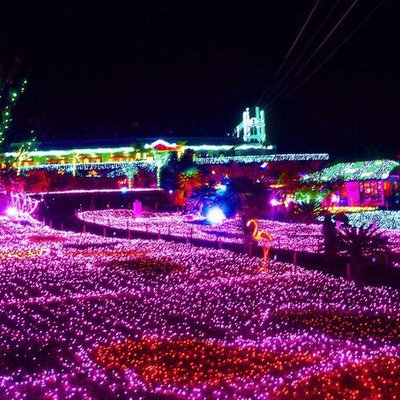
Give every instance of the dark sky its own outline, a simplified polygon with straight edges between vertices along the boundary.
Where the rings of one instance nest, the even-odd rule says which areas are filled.
[[[285,74],[337,0],[321,0],[304,34],[277,78],[273,78],[316,0],[203,0],[199,1],[183,0],[98,1],[86,0],[1,0],[0,5],[0,62],[8,66],[16,55],[21,59],[20,74],[29,73],[29,87],[16,112],[12,133],[17,140],[33,127],[41,140],[80,138],[123,137],[142,135],[223,136],[240,121],[242,109],[253,106],[272,81],[272,88],[260,104],[267,104],[279,90],[273,88]],[[281,151],[328,151],[339,155],[400,150],[400,3],[395,0],[386,0],[367,22],[307,82],[291,95],[287,96],[363,19],[380,1],[359,0],[342,24],[318,54],[307,65],[297,79],[293,76],[353,1],[341,0],[322,30],[299,63],[289,74],[287,90],[267,109],[267,133]]]

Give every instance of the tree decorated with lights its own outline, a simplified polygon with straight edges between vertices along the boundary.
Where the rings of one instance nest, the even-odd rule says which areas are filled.
[[[161,174],[162,170],[167,164],[171,156],[169,151],[159,151],[154,149],[153,148],[152,153],[156,167],[157,187],[161,187]]]
[[[16,151],[11,153],[11,157],[5,160],[4,167],[0,169],[0,182],[5,189],[10,192],[18,192],[22,191],[25,184],[25,180],[21,180],[20,177],[24,163],[29,157],[29,152],[36,150],[36,145],[37,143],[34,137],[33,139],[27,140],[21,143]]]
[[[74,151],[72,155],[72,176],[76,177],[77,165],[80,161],[81,160],[81,156],[80,152],[76,151]]]
[[[294,209],[294,213],[293,217],[297,220],[304,223],[310,223],[314,222],[316,218],[320,215],[323,210],[322,205],[323,200],[329,195],[330,191],[328,188],[325,188],[318,185],[308,185],[304,186],[294,193],[294,201],[296,205]]]
[[[12,119],[12,111],[15,106],[19,100],[22,94],[25,90],[28,83],[28,80],[25,78],[16,82],[14,81],[13,77],[14,73],[7,74],[2,71],[3,73],[0,74],[0,146],[3,146],[6,139],[6,133],[9,129],[11,125]]]
[[[11,126],[13,110],[26,89],[28,82],[27,78],[15,79],[16,71],[19,62],[18,58],[12,67],[8,72],[3,66],[0,70],[0,149],[4,152],[6,145],[10,144],[6,134]],[[16,176],[20,175],[22,166],[28,155],[36,146],[36,139],[30,139],[21,143],[17,151],[13,153],[11,158],[5,161],[5,166],[1,171],[1,179],[3,184],[14,189],[18,186],[16,180]]]
[[[112,178],[120,177],[121,176],[125,176],[128,182],[128,188],[132,188],[132,182],[135,176],[138,174],[139,170],[136,164],[134,163],[130,163],[123,166],[123,167],[113,171],[107,174],[107,177]]]
[[[12,165],[15,165],[17,170],[17,175],[20,175],[23,164],[23,162],[29,158],[29,153],[32,151],[36,150],[36,147],[37,143],[36,138],[32,138],[34,139],[31,139],[21,143],[12,162]]]
[[[193,190],[200,187],[202,182],[202,178],[200,170],[195,167],[193,167],[178,173],[178,183],[179,189],[185,192],[189,198]]]

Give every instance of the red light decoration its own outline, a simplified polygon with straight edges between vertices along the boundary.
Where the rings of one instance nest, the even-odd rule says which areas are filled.
[[[38,243],[55,242],[53,243],[61,242],[65,242],[66,240],[66,238],[61,236],[45,235],[33,235],[28,237],[31,242]]]
[[[186,270],[185,266],[177,264],[167,260],[160,260],[149,258],[137,258],[139,259],[127,260],[123,261],[117,260],[113,260],[108,263],[103,263],[103,266],[107,267],[116,268],[121,268],[131,270],[135,272],[149,276],[155,276],[172,274],[180,272],[184,272]]]
[[[262,350],[252,347],[233,347],[221,345],[207,341],[202,341],[194,339],[186,339],[170,340],[154,338],[145,338],[138,341],[130,340],[120,343],[116,343],[99,347],[95,354],[95,358],[100,365],[107,369],[123,370],[134,369],[149,386],[163,386],[172,385],[182,387],[194,387],[203,385],[218,386],[238,378],[253,380],[267,374],[283,373],[293,369],[310,365],[317,361],[322,359],[322,356],[306,352],[288,353]]]
[[[314,328],[326,334],[342,338],[377,338],[391,341],[400,339],[400,317],[394,317],[391,318],[385,315],[371,315],[359,313],[353,314],[340,312],[311,310],[313,311],[302,310],[296,311],[292,310],[280,313],[275,315],[276,320],[283,321],[294,327],[303,328]]]
[[[79,249],[77,250],[72,250],[68,251],[68,255],[75,257],[85,257],[89,258],[108,257],[120,259],[124,258],[135,257],[141,257],[145,255],[145,252],[136,250],[124,250],[120,251],[116,250],[92,249]]]
[[[337,367],[329,372],[319,372],[314,375],[295,383],[287,384],[273,395],[270,397],[275,400],[285,400],[300,399],[304,400],[325,399],[346,399],[359,400],[372,399],[376,400],[381,399],[400,399],[400,359],[386,356],[381,356],[368,360],[363,360]]]

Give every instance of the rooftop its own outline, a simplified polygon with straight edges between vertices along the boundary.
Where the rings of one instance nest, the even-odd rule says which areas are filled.
[[[400,167],[400,163],[396,161],[387,159],[380,160],[362,161],[346,163],[339,163],[323,169],[320,171],[302,177],[304,182],[315,182],[322,183],[326,182],[345,181],[374,180],[387,179],[394,169]]]

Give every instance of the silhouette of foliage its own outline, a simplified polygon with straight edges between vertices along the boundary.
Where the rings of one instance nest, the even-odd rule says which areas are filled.
[[[352,264],[356,266],[363,266],[367,263],[369,259],[373,257],[377,259],[383,260],[383,258],[391,253],[388,242],[388,238],[376,228],[372,226],[366,227],[348,227],[337,230],[337,246],[339,251],[350,257]]]

